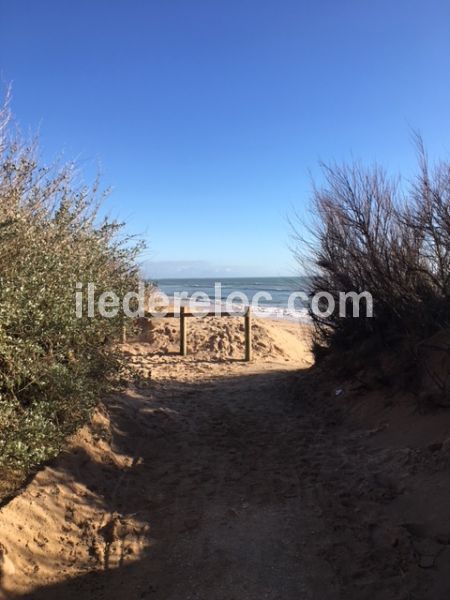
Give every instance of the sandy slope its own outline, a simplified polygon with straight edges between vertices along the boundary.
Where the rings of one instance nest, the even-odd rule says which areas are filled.
[[[338,381],[325,371],[307,369],[310,363],[305,330],[288,323],[255,323],[255,361],[251,364],[242,363],[243,337],[238,322],[203,321],[191,326],[189,347],[196,352],[183,359],[172,353],[177,347],[176,328],[161,322],[151,333],[152,344],[136,341],[123,348],[141,375],[126,391],[107,399],[91,425],[74,436],[70,448],[51,465],[42,470],[20,495],[0,511],[2,589],[5,597],[185,600],[337,600],[449,600],[450,546],[448,443],[449,418],[428,415],[426,432],[417,440],[411,432],[422,427],[407,398],[399,399],[387,410],[387,393],[362,391],[360,382]]]

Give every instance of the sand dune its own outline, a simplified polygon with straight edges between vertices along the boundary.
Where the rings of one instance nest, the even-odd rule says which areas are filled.
[[[251,364],[242,361],[243,337],[239,320],[192,321],[189,341],[190,355],[184,358],[177,355],[177,327],[161,322],[152,330],[150,341],[131,341],[122,347],[138,374],[124,391],[105,399],[90,423],[73,437],[66,451],[38,473],[21,494],[1,509],[0,563],[3,598],[79,598],[183,600],[279,600],[399,600],[404,598],[443,600],[449,598],[448,456],[449,422],[438,415],[418,416],[408,397],[397,397],[390,410],[383,391],[366,389],[360,381],[341,381],[323,369],[309,369],[311,358],[305,329],[291,323],[256,321],[254,334],[255,358]],[[434,361],[435,344],[426,358]]]

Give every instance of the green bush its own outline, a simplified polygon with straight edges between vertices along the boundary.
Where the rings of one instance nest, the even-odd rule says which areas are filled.
[[[113,290],[120,298],[125,292],[135,290],[139,281],[135,260],[141,247],[122,235],[120,224],[99,217],[98,209],[101,198],[97,185],[77,185],[76,172],[72,165],[46,168],[40,165],[35,144],[23,144],[11,124],[7,107],[0,113],[0,467],[27,470],[57,453],[65,437],[86,421],[100,394],[112,384],[120,369],[120,355],[113,342],[119,339],[122,323],[120,313],[116,318],[88,317],[85,310],[82,318],[76,317],[75,306],[76,283],[95,282],[96,293]]]

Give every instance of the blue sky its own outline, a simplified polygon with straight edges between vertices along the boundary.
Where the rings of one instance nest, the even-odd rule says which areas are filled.
[[[107,206],[109,213],[127,222],[129,230],[144,235],[149,243],[150,271],[159,276],[194,275],[292,275],[295,268],[290,252],[287,218],[294,208],[304,213],[310,197],[310,172],[316,175],[318,160],[347,160],[353,156],[368,162],[379,160],[391,171],[411,174],[415,161],[410,128],[420,129],[432,156],[448,156],[450,127],[450,4],[445,0],[277,0],[170,0],[38,0],[0,0],[0,72],[3,83],[13,82],[13,111],[24,130],[40,128],[44,159],[49,160],[63,152],[67,158],[76,158],[89,178],[100,167],[105,184],[114,188]]]

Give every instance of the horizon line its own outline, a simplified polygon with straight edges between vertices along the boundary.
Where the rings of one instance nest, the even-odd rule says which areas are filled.
[[[176,276],[170,277],[166,276],[162,277],[154,277],[148,276],[152,279],[164,280],[171,279],[209,279],[209,280],[217,278],[226,279],[247,279],[251,278],[255,279],[276,278],[291,278],[302,277],[306,275],[297,275],[251,275],[245,276],[241,275],[235,276],[230,275],[202,276],[185,276],[187,277],[180,276]]]

